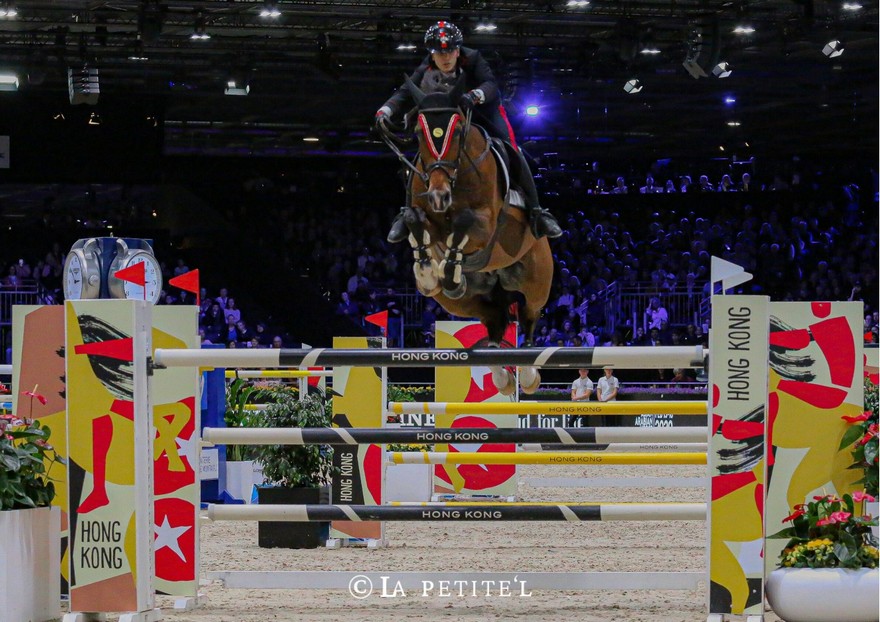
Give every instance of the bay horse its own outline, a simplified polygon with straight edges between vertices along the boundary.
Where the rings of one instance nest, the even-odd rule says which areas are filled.
[[[532,235],[525,212],[506,201],[506,175],[496,159],[505,147],[499,143],[493,148],[493,141],[484,129],[470,123],[470,113],[464,114],[456,104],[464,88],[462,79],[450,91],[425,93],[407,77],[406,84],[416,104],[418,153],[414,164],[407,162],[412,171],[408,194],[411,198],[404,215],[414,256],[414,272],[418,290],[424,295],[433,298],[450,314],[478,319],[487,329],[489,346],[500,346],[509,321],[511,303],[517,302],[517,316],[526,346],[532,346],[536,323],[549,296],[553,274],[553,261],[547,237],[537,239]],[[515,383],[506,368],[492,368],[493,381],[502,394],[511,395],[515,389]],[[533,393],[541,381],[536,368],[521,368],[519,379],[525,393]]]

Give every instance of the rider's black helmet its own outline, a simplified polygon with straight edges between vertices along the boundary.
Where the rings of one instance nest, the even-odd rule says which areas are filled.
[[[424,41],[426,49],[431,53],[440,52],[451,52],[456,49],[460,48],[463,42],[463,36],[458,27],[451,23],[446,21],[440,21],[428,28],[425,34]]]

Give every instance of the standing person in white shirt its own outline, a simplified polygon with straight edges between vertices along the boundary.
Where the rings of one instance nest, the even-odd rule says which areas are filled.
[[[584,368],[578,369],[579,377],[572,383],[571,390],[571,401],[588,401],[593,391],[594,385],[588,376],[588,369]],[[584,417],[578,417],[570,419],[570,425],[574,425],[575,421],[580,421],[581,423],[579,427],[583,427]]]
[[[616,401],[619,388],[619,382],[617,378],[613,376],[613,369],[610,365],[603,368],[604,376],[598,380],[597,398],[599,402],[603,402]]]

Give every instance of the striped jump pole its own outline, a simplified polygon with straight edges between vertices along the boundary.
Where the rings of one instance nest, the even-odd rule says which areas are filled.
[[[515,465],[533,464],[548,465],[570,465],[574,464],[595,465],[703,465],[707,463],[706,453],[647,453],[555,452],[525,453],[501,452],[391,452],[388,457],[391,464],[468,464],[483,465],[494,464]]]
[[[633,453],[707,453],[707,443],[580,443],[568,447],[560,443],[540,444],[532,444],[524,443],[521,448],[527,452],[553,452],[562,450],[584,452]]]
[[[582,522],[589,521],[655,521],[706,520],[706,503],[593,503],[589,504],[561,504],[539,505],[511,504],[478,504],[462,507],[371,506],[363,505],[221,505],[209,504],[206,513],[208,519],[215,521],[270,521],[293,522],[356,521],[560,521]]]
[[[204,428],[202,438],[207,442],[231,445],[298,445],[315,444],[338,445],[403,443],[423,444],[438,443],[555,443],[570,445],[585,443],[693,443],[706,442],[708,429],[701,427],[642,428],[614,428],[588,427],[579,428],[392,428]]]
[[[333,370],[252,370],[225,370],[225,378],[241,378],[246,379],[269,378],[294,379],[316,377],[333,377]]]
[[[206,367],[225,368],[373,366],[385,367],[496,366],[531,366],[553,368],[599,368],[610,365],[617,369],[704,367],[708,353],[702,346],[630,346],[581,348],[570,347],[521,348],[429,349],[254,349],[176,349],[156,348],[154,356],[154,365],[158,367]]]
[[[388,408],[394,414],[421,414],[432,413],[436,415],[623,415],[660,414],[707,415],[707,401],[692,400],[688,401],[597,402],[589,403],[565,402],[390,402]]]

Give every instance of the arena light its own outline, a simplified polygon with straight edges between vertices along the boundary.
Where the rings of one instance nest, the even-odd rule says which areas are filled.
[[[19,87],[19,80],[16,74],[0,73],[0,91],[17,91]]]
[[[269,19],[275,19],[281,16],[281,12],[278,8],[276,0],[266,0],[265,4],[258,15],[262,18]]]
[[[741,24],[736,26],[733,30],[733,34],[744,35],[753,34],[756,30],[752,25],[748,24]]]
[[[852,11],[852,12],[861,10],[864,6],[860,3],[856,2],[844,2],[842,5],[842,9],[846,11]]]
[[[206,21],[204,15],[199,11],[195,21],[193,31],[190,36],[190,40],[201,41],[205,41],[210,39],[211,35],[206,32]]]
[[[634,78],[626,82],[623,88],[627,93],[631,94],[635,94],[640,92],[643,88],[643,86],[638,79]]]
[[[539,106],[533,104],[527,106],[525,111],[526,115],[534,117],[539,115],[540,111]]]
[[[729,77],[732,73],[732,68],[728,62],[722,61],[717,64],[713,69],[712,72],[717,78],[722,79]]]
[[[396,48],[397,51],[413,51],[417,49],[417,45],[410,43],[400,43]]]
[[[482,32],[486,33],[493,32],[497,29],[497,25],[493,22],[485,20],[487,21],[482,21],[476,25],[475,30],[477,32]]]
[[[841,41],[837,40],[832,40],[825,44],[822,50],[822,52],[826,57],[831,58],[835,58],[841,56],[845,50],[845,47]]]
[[[16,7],[10,2],[4,2],[0,7],[0,18],[7,18],[12,19],[16,17],[18,13]]]
[[[589,7],[591,1],[587,0],[567,0],[566,7],[570,9],[580,9]]]

